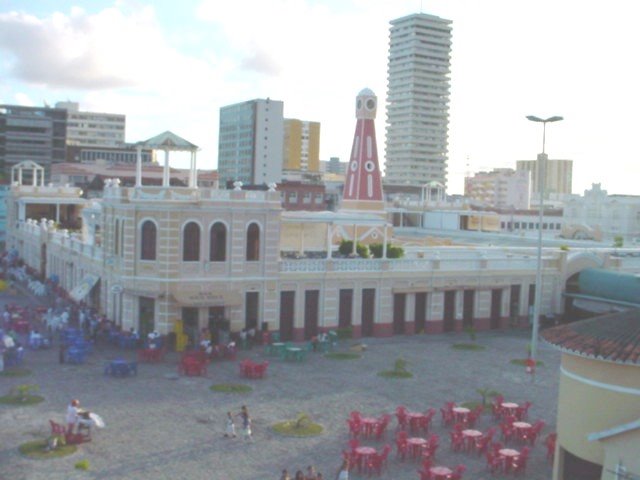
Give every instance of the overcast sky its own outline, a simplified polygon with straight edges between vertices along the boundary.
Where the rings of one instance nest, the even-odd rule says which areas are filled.
[[[93,1],[0,0],[0,103],[38,105],[64,100],[79,101],[82,110],[119,113],[127,115],[127,141],[141,141],[168,129],[200,146],[198,168],[216,168],[219,107],[266,96],[284,102],[285,117],[321,122],[321,158],[348,158],[355,124],[354,98],[363,87],[370,87],[385,104],[389,21],[421,10],[420,0],[269,0]],[[637,144],[640,104],[638,4],[631,0],[423,0],[422,12],[453,20],[448,192],[462,193],[464,173],[513,166],[518,159],[533,159],[542,149],[542,126],[526,121],[525,115],[564,116],[565,120],[548,126],[546,149],[549,157],[574,160],[573,191],[579,193],[596,181],[611,193],[636,194],[640,166]],[[377,123],[379,151],[383,155],[385,110],[380,108]]]

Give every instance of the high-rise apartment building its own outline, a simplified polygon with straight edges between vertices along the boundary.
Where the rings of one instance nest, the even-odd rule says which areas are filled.
[[[320,123],[316,122],[304,121],[296,119],[284,119],[283,169],[288,170],[296,170],[314,172],[320,172],[319,154],[320,136]]]
[[[45,175],[48,180],[51,163],[65,162],[66,134],[66,126],[67,112],[63,109],[44,107],[33,107],[13,105],[0,105],[0,171],[9,179],[12,166],[23,161],[34,161],[45,168]]]
[[[121,147],[125,142],[126,115],[121,114],[86,112],[79,111],[79,104],[76,102],[58,102],[54,105],[58,109],[63,109],[67,111],[67,131],[66,143],[70,146],[111,147]]]
[[[472,177],[465,177],[465,197],[486,206],[499,208],[525,210],[530,208],[530,173],[527,171],[515,171],[510,168],[497,168],[490,172],[478,172]]]
[[[253,100],[220,108],[218,159],[218,170],[220,185],[223,186],[228,182],[240,181],[246,184],[264,184],[281,182],[282,176],[284,122],[283,113],[283,102],[267,99]]]
[[[556,160],[546,159],[544,192],[547,199],[550,194],[572,194],[572,160]],[[539,196],[539,181],[538,176],[539,160],[517,160],[516,165],[516,171],[527,171],[531,173],[532,187],[532,193]]]
[[[391,21],[388,72],[385,183],[395,185],[421,186],[434,180],[446,186],[449,106],[451,37],[451,21],[434,16],[420,13],[407,16]]]

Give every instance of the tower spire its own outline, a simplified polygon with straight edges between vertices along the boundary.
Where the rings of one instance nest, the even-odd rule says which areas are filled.
[[[377,96],[369,89],[365,88],[358,95],[356,99],[356,126],[350,160],[348,165],[343,194],[343,198],[341,210],[362,210],[372,212],[384,212],[384,204],[381,177],[378,159],[374,122],[377,108]]]

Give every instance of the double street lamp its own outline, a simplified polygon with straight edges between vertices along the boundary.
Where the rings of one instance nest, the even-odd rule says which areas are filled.
[[[544,124],[543,125],[542,153],[537,155],[538,171],[538,182],[539,204],[538,227],[537,252],[537,263],[535,289],[534,306],[532,322],[532,332],[530,358],[535,366],[539,330],[540,316],[540,309],[542,290],[542,231],[544,204],[545,168],[547,160],[547,156],[545,152],[546,128],[546,124],[563,120],[562,116],[554,116],[544,119],[532,115],[525,117],[531,121]]]

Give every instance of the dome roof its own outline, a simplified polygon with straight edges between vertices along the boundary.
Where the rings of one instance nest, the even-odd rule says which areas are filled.
[[[372,90],[368,88],[365,88],[359,92],[358,96],[375,96],[375,94]]]

